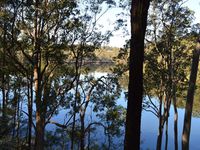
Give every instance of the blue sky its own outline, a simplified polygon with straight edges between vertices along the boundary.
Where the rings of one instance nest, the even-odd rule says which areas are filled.
[[[123,11],[122,9],[117,8],[114,8],[110,9],[100,21],[99,23],[105,25],[106,25],[103,31],[106,30],[112,29],[114,26],[114,22],[116,19],[116,14]],[[124,35],[122,30],[118,30],[120,31],[115,32],[113,37],[110,40],[109,45],[115,47],[122,47],[125,43],[125,42],[129,37],[129,35]],[[194,23],[200,23],[200,0],[187,0],[187,2],[183,5],[188,7],[195,12],[194,17],[195,15],[195,19]],[[130,28],[130,25],[128,24],[127,28]],[[125,19],[129,19],[128,17]]]
[[[187,6],[192,10],[196,13],[194,14],[196,19],[195,18],[195,23],[200,23],[200,0],[188,0],[185,4],[185,6]]]

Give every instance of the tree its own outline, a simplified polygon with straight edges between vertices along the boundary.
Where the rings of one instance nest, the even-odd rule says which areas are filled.
[[[12,102],[16,113],[14,119],[14,124],[19,126],[16,129],[17,131],[21,126],[21,122],[26,121],[20,119],[20,112],[28,116],[28,139],[29,149],[31,149],[33,145],[32,134],[36,132],[35,139],[35,149],[43,149],[45,141],[45,128],[47,124],[51,122],[52,116],[58,113],[59,108],[67,109],[69,104],[73,104],[74,101],[68,97],[69,91],[75,87],[80,87],[80,77],[83,72],[83,62],[95,57],[94,51],[100,47],[103,42],[107,42],[112,34],[109,30],[104,33],[99,32],[100,26],[98,26],[97,21],[116,3],[111,0],[95,1],[83,1],[79,3],[75,1],[47,1],[49,0],[41,1],[40,0],[30,1],[18,0],[20,1],[0,1],[1,9],[0,13],[1,17],[0,33],[1,33],[0,54],[2,59],[1,78],[2,82],[1,86],[3,97],[3,112],[5,112],[9,103]],[[74,128],[72,131],[72,139],[75,132],[76,122],[76,113],[79,113],[79,102],[78,105],[72,105],[73,122]],[[22,91],[27,95],[22,99],[28,102],[27,110],[21,110],[20,105],[22,101],[21,93],[16,90],[20,89],[22,92],[21,88],[27,89]],[[10,84],[13,82],[17,85],[12,87],[15,97],[11,100],[8,98],[10,93]],[[75,98],[75,104],[78,98],[78,89]],[[21,81],[23,78],[23,84],[19,84],[15,81]],[[15,80],[10,81],[10,76],[12,75]],[[34,102],[37,107],[32,107]],[[33,117],[36,111],[36,118]],[[36,119],[36,125],[35,127],[34,120]],[[20,142],[20,133],[18,137]],[[31,131],[35,128],[35,132]],[[14,128],[13,132],[15,132],[15,127]]]
[[[187,35],[189,31],[193,16],[191,11],[187,8],[182,6],[183,1],[180,0],[176,1],[173,0],[169,2],[164,1],[154,1],[152,7],[151,6],[152,11],[149,15],[149,21],[147,33],[147,39],[148,44],[147,49],[145,55],[145,94],[151,97],[157,97],[160,104],[158,108],[152,105],[155,113],[159,120],[159,131],[157,141],[157,149],[161,149],[162,143],[162,137],[164,126],[166,124],[166,135],[165,148],[167,148],[168,142],[168,120],[169,112],[171,105],[173,99],[175,114],[174,128],[175,138],[175,149],[178,149],[177,119],[178,113],[177,114],[176,101],[178,96],[180,96],[180,91],[186,89],[187,75],[189,64],[192,42],[190,42],[190,37]]]
[[[131,46],[130,53],[129,72],[129,76],[128,97],[127,113],[126,120],[126,128],[124,148],[126,150],[136,149],[139,150],[140,148],[140,137],[141,115],[142,106],[143,92],[143,70],[144,48],[144,41],[147,23],[147,19],[148,9],[150,4],[150,0],[132,0],[131,15]]]
[[[196,50],[194,50],[193,55],[191,71],[189,83],[189,86],[187,94],[187,99],[185,109],[184,124],[182,136],[182,149],[184,150],[188,150],[189,148],[190,131],[191,125],[191,118],[192,114],[193,104],[195,89],[196,81],[198,70],[199,59],[200,51],[200,39],[198,39],[197,43]]]

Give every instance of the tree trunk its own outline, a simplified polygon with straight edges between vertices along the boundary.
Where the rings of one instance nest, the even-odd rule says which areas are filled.
[[[77,101],[78,89],[79,75],[78,78],[76,81],[75,97],[75,99],[73,109],[74,113],[73,116],[74,114],[73,119],[72,125],[71,138],[71,150],[74,150],[74,142],[75,136],[74,135],[76,123],[76,119],[77,107]]]
[[[2,82],[2,115],[4,119],[6,115],[6,96],[5,81],[5,74],[6,73],[2,72],[2,78],[1,76]],[[6,60],[5,56],[6,44],[5,46],[6,40],[6,33],[7,31],[6,24],[4,24],[4,29],[3,44],[2,42],[3,46],[3,54],[2,67],[3,69],[6,65],[5,59]]]
[[[163,103],[162,99],[163,97],[162,96],[158,99],[160,99],[159,112],[159,126],[157,140],[157,148],[155,149],[160,150],[161,149],[162,137],[163,132],[162,119],[162,103],[163,105],[162,101]]]
[[[4,119],[6,115],[6,96],[5,85],[4,81],[5,83],[5,77],[3,73],[2,78],[2,115]]]
[[[16,95],[17,107],[17,131],[15,132],[17,132],[16,136],[17,140],[17,146],[21,145],[20,144],[20,117],[21,119],[20,114],[20,85],[19,87],[18,91],[19,90],[17,94],[16,92],[17,97]]]
[[[183,150],[187,150],[189,149],[190,131],[191,125],[191,121],[193,105],[194,96],[196,80],[197,76],[199,60],[200,46],[200,41],[198,41],[197,47],[195,51],[194,49],[193,56],[191,71],[189,83],[189,87],[188,89],[186,105],[185,109],[184,124],[182,136],[182,148]]]
[[[80,114],[81,128],[81,135],[80,139],[81,137],[80,142],[80,150],[84,150],[85,144],[85,130],[84,117],[85,119],[84,114]]]
[[[44,148],[45,139],[44,141],[45,132],[45,128],[46,122],[45,123],[47,108],[47,100],[49,99],[50,91],[50,85],[52,84],[47,81],[49,80],[45,80],[45,83],[43,89],[43,101],[41,98],[41,92],[39,92],[39,96],[40,100],[36,105],[37,106],[35,107],[40,106],[40,108],[37,108],[36,115],[36,150],[43,150]]]
[[[33,97],[33,91],[32,87],[33,89],[32,84],[32,74],[31,76],[31,80],[29,84],[28,82],[28,116],[29,114],[28,123],[28,145],[29,149],[31,149],[31,145],[32,135],[32,111]]]
[[[43,150],[44,148],[44,129],[45,123],[43,117],[42,119],[42,115],[40,111],[39,113],[37,110],[36,115],[36,133],[35,146],[35,150]]]
[[[36,132],[35,145],[35,149],[38,150],[43,150],[44,146],[43,148],[44,140],[44,133],[42,117],[41,98],[40,90],[39,86],[40,87],[38,79],[38,71],[37,66],[34,70],[34,76],[35,86],[36,102]]]
[[[162,144],[162,139],[164,126],[167,121],[168,121],[169,113],[171,102],[171,100],[168,95],[165,94],[164,99],[164,110],[163,115],[161,112],[162,106],[160,106],[159,111],[160,109],[159,120],[159,133],[157,139],[157,145],[156,149],[159,150],[161,150]],[[168,126],[166,123],[166,127]],[[159,104],[161,105],[163,104]]]
[[[174,140],[175,150],[178,150],[178,114],[177,107],[178,106],[174,105],[174,114],[175,112],[174,117]]]
[[[165,141],[165,150],[168,150],[168,117],[166,120],[166,124],[165,128],[166,126],[165,131],[165,136],[166,134]]]
[[[178,150],[178,114],[176,101],[176,97],[175,92],[176,94],[175,85],[173,85],[173,98],[174,112],[174,142],[175,150]]]
[[[36,132],[35,145],[35,149],[38,150],[43,150],[44,148],[44,135],[45,119],[44,111],[43,106],[44,108],[41,98],[42,91],[41,86],[41,80],[39,68],[37,64],[36,63],[34,70],[34,78],[35,86],[36,108]]]
[[[146,29],[148,9],[150,4],[150,0],[132,0],[131,17],[131,47],[130,54],[129,75],[128,100],[127,111],[126,121],[126,125],[124,149],[127,150],[132,150],[133,148],[139,150],[140,148],[140,137],[141,115],[142,108],[143,90],[143,70],[144,48],[144,41]]]
[[[17,118],[17,101],[18,99],[16,97],[16,90],[17,90],[15,87],[14,92],[14,100],[13,98],[14,106],[14,114],[13,127],[13,136],[12,134],[13,138],[15,138],[16,132]]]
[[[74,113],[72,125],[71,138],[71,150],[74,150],[74,139],[75,139],[74,135],[76,123],[76,116],[77,110],[78,94],[78,89],[80,77],[79,68],[80,70],[79,61],[79,56],[76,57],[75,68],[76,72],[75,70],[76,75],[75,73],[76,78],[76,82],[75,93],[75,97],[73,109]],[[82,65],[82,61],[81,59],[81,63]]]
[[[35,30],[34,41],[34,68],[33,72],[34,82],[35,92],[36,110],[36,130],[35,145],[35,149],[38,150],[43,150],[44,148],[44,131],[45,121],[44,117],[45,117],[42,111],[43,110],[42,107],[43,107],[42,103],[42,99],[41,93],[42,95],[41,81],[42,77],[41,76],[41,54],[39,38],[38,24],[38,12],[39,0],[36,0],[35,3],[35,15],[34,26]]]

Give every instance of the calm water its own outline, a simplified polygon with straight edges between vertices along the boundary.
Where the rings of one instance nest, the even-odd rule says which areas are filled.
[[[156,149],[157,136],[158,130],[158,118],[151,113],[149,112],[143,111],[142,116],[142,123],[141,132],[143,144],[141,146],[143,150],[149,149],[153,150]],[[192,117],[191,129],[190,140],[190,149],[193,150],[200,150],[199,137],[200,139],[200,133],[199,129],[200,125],[200,118],[196,118]],[[168,148],[169,150],[173,150],[174,148],[174,130],[173,132],[174,124],[174,114],[173,107],[171,107],[169,119],[169,123],[168,142]],[[183,126],[184,114],[185,113],[184,109],[178,109],[178,145],[180,150],[181,148],[181,139]],[[163,133],[162,149],[164,149],[165,143],[165,130]]]
[[[145,150],[149,149],[151,150],[155,150],[156,148],[157,137],[158,131],[158,118],[153,114],[151,112],[143,111],[142,114],[141,136],[141,138],[142,144],[140,149]],[[200,118],[198,118],[192,117],[191,127],[190,142],[190,149],[193,150],[200,150],[200,145],[199,141],[200,135]],[[169,119],[168,136],[168,148],[169,150],[173,150],[174,148],[174,130],[173,132],[174,124],[174,113],[173,106],[171,106]],[[184,114],[185,113],[184,109],[182,109],[178,108],[178,144],[180,150],[181,148],[181,138],[183,126]],[[51,120],[58,122],[62,124],[63,123],[70,117],[65,115],[68,113],[68,110],[60,110],[58,115],[53,117]],[[93,135],[95,139],[101,143],[103,143],[107,141],[107,139],[105,138],[103,129],[100,126],[94,135]],[[122,89],[121,95],[117,102],[118,105],[123,105],[126,109],[127,102],[125,98],[125,95],[123,90]],[[91,113],[93,113],[92,115],[92,119],[93,121],[97,119],[95,115],[92,111],[92,108],[88,108],[87,111],[86,119],[86,123],[91,121]],[[55,131],[56,127],[55,125],[49,124],[46,126],[46,130],[51,131]],[[90,73],[97,78],[102,76],[106,76],[107,73],[100,73],[96,72],[94,73]],[[124,136],[123,138],[123,136],[117,139],[115,137],[114,142],[117,143],[123,143]],[[164,149],[165,145],[165,130],[164,128],[163,134],[162,149]],[[123,148],[123,144],[121,144],[121,147],[118,147],[118,150],[122,150]],[[24,110],[28,110],[24,102],[24,104]],[[154,101],[155,103],[159,103],[155,100]]]
[[[158,126],[159,124],[158,119],[155,115],[150,112],[144,111],[142,111],[142,116],[141,135],[141,139],[142,143],[141,148],[143,150],[148,150],[146,149],[155,150],[156,148],[157,137],[158,131]],[[192,117],[191,131],[190,138],[190,149],[193,150],[200,150],[199,137],[200,139],[200,118],[198,118]],[[174,148],[174,130],[173,132],[174,124],[174,113],[173,106],[171,106],[169,119],[168,132],[168,148],[169,150],[173,150]],[[180,150],[181,148],[181,139],[183,126],[184,114],[185,113],[184,109],[182,109],[178,108],[178,146]],[[120,97],[118,100],[118,104],[123,106],[126,107],[127,103],[125,99],[124,91],[123,90]],[[53,118],[55,120],[59,122],[62,122],[66,112],[61,110],[59,115]],[[99,133],[97,133],[96,138],[96,139],[102,141],[100,142],[106,141],[106,139],[102,139],[103,134]],[[163,134],[162,149],[164,149],[165,145],[165,130],[164,128]],[[47,129],[51,129],[55,127],[54,125],[49,125],[48,124]],[[122,138],[121,137],[117,142],[123,143],[123,136]],[[121,146],[121,148],[117,148],[122,150],[124,146]],[[98,132],[103,132],[102,128]],[[90,120],[86,116],[86,120]],[[154,100],[155,104],[158,101]],[[90,110],[88,110],[89,114]]]

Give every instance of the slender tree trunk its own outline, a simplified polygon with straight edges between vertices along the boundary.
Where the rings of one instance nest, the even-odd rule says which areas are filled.
[[[111,148],[111,137],[109,131],[108,134],[108,146],[107,150],[110,150]]]
[[[159,127],[159,133],[157,139],[157,148],[155,149],[160,150],[161,150],[162,142],[163,128],[162,124],[160,122]]]
[[[165,128],[166,126],[165,131],[165,136],[166,134],[165,143],[165,150],[168,150],[168,117],[166,120],[166,124]]]
[[[33,89],[32,84],[32,74],[31,76],[31,80],[28,84],[28,112],[29,116],[28,120],[29,118],[28,123],[28,145],[29,149],[31,149],[31,145],[32,135],[32,111],[33,97],[33,91],[32,87]]]
[[[5,77],[3,73],[2,78],[2,115],[4,119],[6,115],[6,98],[5,85]]]
[[[174,86],[173,90],[174,88],[173,92],[174,92],[173,96],[173,100],[174,112],[174,142],[175,150],[178,150],[178,114],[176,100],[175,91],[176,93],[175,88]]]
[[[88,140],[87,146],[87,150],[90,150],[91,138],[91,132],[89,127],[88,134],[88,138],[87,142]],[[90,115],[90,118],[92,122],[92,115]]]
[[[5,89],[6,91],[5,86],[5,74],[6,73],[2,72],[2,79],[1,77],[2,81],[2,115],[4,119],[6,115],[5,116],[6,112],[6,93]],[[2,66],[4,69],[5,65],[5,54],[6,44],[5,46],[6,40],[6,32],[7,28],[5,23],[4,25],[4,29],[3,44],[2,42],[3,46],[4,50],[3,48],[3,55]]]
[[[17,99],[15,98],[13,99],[14,103],[14,115],[13,128],[13,136],[12,134],[13,138],[14,138],[16,134],[16,130],[17,120]],[[14,97],[16,97],[16,89],[14,89]]]
[[[147,21],[147,16],[150,3],[150,0],[132,0],[131,13],[131,47],[130,54],[129,75],[128,97],[127,113],[126,120],[125,138],[124,149],[127,150],[133,150],[133,148],[137,150],[141,149],[140,148],[140,139],[141,117],[142,106],[143,92],[143,70],[144,48],[144,41],[146,29]]]
[[[17,104],[17,132],[16,136],[17,140],[17,146],[21,145],[20,144],[20,139],[19,141],[20,137],[20,117],[21,119],[20,114],[20,86],[19,89],[18,93],[15,94],[17,94],[16,98]]]
[[[74,112],[73,121],[72,125],[71,138],[71,150],[75,149],[74,148],[74,135],[75,127],[76,123],[75,125],[76,117],[76,112]]]
[[[85,144],[85,127],[84,118],[84,114],[82,114],[80,115],[81,127],[81,135],[80,139],[81,137],[80,142],[80,150],[84,150]]]
[[[76,111],[77,107],[77,99],[78,89],[79,75],[78,78],[76,82],[75,96],[75,100],[73,108],[74,112],[73,121],[72,125],[71,138],[71,150],[74,150],[74,137],[75,139],[74,135],[76,123],[76,117],[77,109]]]
[[[162,146],[163,131],[165,123],[167,122],[165,121],[168,121],[169,113],[171,102],[171,101],[167,95],[165,95],[164,98],[164,110],[163,115],[161,112],[160,116],[161,115],[159,119],[159,131],[157,139],[157,145],[156,149],[159,150],[161,150]],[[160,111],[162,108],[160,105]],[[166,128],[168,126],[166,123]],[[161,105],[163,104],[159,104]]]
[[[200,46],[200,38],[197,44],[196,50],[194,50],[193,55],[193,57],[191,71],[189,83],[189,87],[188,89],[186,105],[185,109],[184,124],[182,136],[182,149],[184,150],[188,150],[189,148],[190,132],[191,124],[191,120],[192,114],[193,104],[195,89],[196,80],[197,76],[199,60]]]
[[[89,128],[88,135],[88,139],[87,150],[90,150],[90,141],[91,140],[90,136],[91,138],[90,134],[90,130]]]
[[[174,68],[175,60],[173,49],[171,51],[171,68],[172,84],[172,98],[173,102],[174,114],[174,149],[177,150],[178,150],[178,115],[177,106],[176,91],[176,84],[174,70],[175,72]]]
[[[74,113],[72,125],[71,138],[71,150],[74,150],[74,137],[75,139],[74,135],[76,123],[76,118],[77,108],[78,94],[78,90],[80,75],[79,70],[81,66],[79,66],[79,55],[77,55],[76,58],[75,67],[76,71],[74,72],[76,72],[75,77],[76,75],[76,80],[75,95],[75,99],[73,109]],[[82,65],[82,61],[81,59],[81,63]]]
[[[155,149],[160,150],[161,149],[162,139],[163,130],[162,121],[162,97],[158,98],[160,99],[159,112],[159,126],[157,140],[157,148]]]

